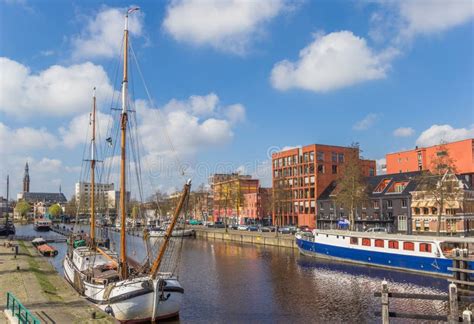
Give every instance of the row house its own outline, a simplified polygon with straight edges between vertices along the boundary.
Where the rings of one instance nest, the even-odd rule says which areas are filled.
[[[405,173],[367,177],[367,201],[355,209],[355,230],[362,231],[376,227],[381,227],[386,228],[388,232],[411,233],[411,211],[410,207],[411,201],[410,191],[416,188],[418,178],[422,172],[410,172]],[[337,185],[334,181],[323,193],[318,200],[318,204],[317,227],[323,229],[338,229],[340,223],[349,218],[349,210],[343,206],[336,203],[337,189]]]
[[[470,183],[470,179],[464,176],[447,173],[442,176],[435,176],[428,178],[413,191],[411,192],[412,198],[411,206],[413,227],[414,232],[421,234],[424,233],[437,233],[438,219],[439,208],[441,208],[441,214],[440,233],[447,235],[470,235],[474,228],[474,191]],[[443,195],[443,198],[427,188],[430,181],[435,182],[429,187],[438,186],[443,186],[448,189],[452,193]]]

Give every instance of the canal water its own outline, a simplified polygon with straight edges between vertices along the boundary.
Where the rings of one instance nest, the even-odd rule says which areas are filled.
[[[185,290],[184,300],[180,313],[180,318],[171,322],[192,323],[220,323],[224,322],[241,323],[366,323],[381,322],[373,313],[381,310],[380,299],[372,295],[380,290],[382,279],[387,279],[391,291],[418,293],[447,294],[447,280],[424,276],[332,262],[320,260],[300,255],[296,250],[289,249],[192,238],[185,238],[180,264],[179,279]],[[394,299],[390,306],[392,311],[445,315],[447,311],[446,304],[441,302]],[[129,237],[129,253],[141,257],[145,253],[141,237]],[[50,260],[58,272],[62,273],[61,262],[67,247],[63,244],[52,244],[58,248],[60,255]],[[30,225],[17,227],[17,235],[33,235],[37,234]],[[41,233],[42,237],[59,235],[53,232]],[[112,238],[113,248],[116,238]]]

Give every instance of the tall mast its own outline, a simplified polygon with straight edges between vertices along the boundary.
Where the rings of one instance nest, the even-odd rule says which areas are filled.
[[[121,157],[120,180],[120,202],[121,224],[121,241],[120,264],[120,271],[122,279],[126,279],[128,276],[128,271],[126,251],[126,177],[126,139],[127,119],[128,121],[127,113],[128,79],[128,15],[134,11],[139,10],[139,8],[132,8],[127,11],[125,18],[125,23],[123,45],[124,52],[123,55],[123,70],[122,93],[121,131]]]
[[[92,122],[92,127],[91,150],[91,159],[90,163],[91,171],[91,193],[90,200],[91,216],[90,220],[91,224],[90,231],[91,242],[92,246],[95,246],[95,161],[96,163],[95,156],[95,133],[96,107],[96,103],[95,86],[93,92],[93,101],[92,118],[91,116]]]

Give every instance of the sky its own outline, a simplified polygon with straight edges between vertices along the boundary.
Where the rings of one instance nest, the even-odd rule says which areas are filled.
[[[139,160],[133,160],[128,174],[133,192],[134,167],[141,166],[144,197],[155,191],[173,192],[182,186],[185,178],[192,178],[195,187],[206,182],[211,173],[237,171],[259,177],[265,187],[271,185],[271,153],[290,147],[312,144],[348,145],[359,142],[365,158],[377,160],[381,166],[386,153],[474,137],[474,2],[461,0],[368,1],[206,0],[141,1],[129,2],[0,0],[0,195],[6,195],[6,176],[10,175],[10,191],[13,198],[21,189],[24,165],[28,160],[30,167],[31,191],[57,192],[60,186],[69,199],[76,183],[87,175],[88,141],[93,86],[96,90],[98,112],[100,179],[117,183],[117,151],[110,148],[105,141],[118,117],[117,95],[120,90],[120,61],[125,11],[131,7],[141,7],[130,15],[131,62],[130,77],[130,102],[140,154]]]

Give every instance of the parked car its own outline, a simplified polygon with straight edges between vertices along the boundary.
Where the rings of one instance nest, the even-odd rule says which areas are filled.
[[[244,231],[248,230],[248,226],[246,225],[239,225],[237,229],[240,230]]]
[[[259,229],[261,233],[262,232],[275,232],[275,227],[271,226],[266,226],[262,227]]]
[[[296,226],[288,226],[288,230],[289,230],[291,234],[296,234],[296,233],[298,230]]]
[[[365,231],[368,232],[385,232],[386,234],[387,230],[386,228],[378,227],[373,227],[375,228],[370,228]]]
[[[239,225],[235,223],[232,224],[228,227],[232,229],[234,230],[237,230]]]
[[[302,226],[301,226],[297,229],[301,232],[307,232],[311,233],[313,229],[313,228],[310,227],[306,225]]]
[[[278,229],[278,233],[285,234],[289,234],[291,233],[289,228],[287,227],[279,227]]]
[[[225,224],[221,221],[217,221],[219,222],[215,222],[214,225],[215,228],[225,228]]]
[[[189,225],[202,225],[203,223],[203,222],[199,220],[196,220],[192,219],[194,220],[189,220]]]
[[[215,226],[214,222],[209,222],[205,225],[209,228],[214,228]]]
[[[255,225],[250,225],[249,227],[248,225],[247,231],[258,231],[258,227]]]

